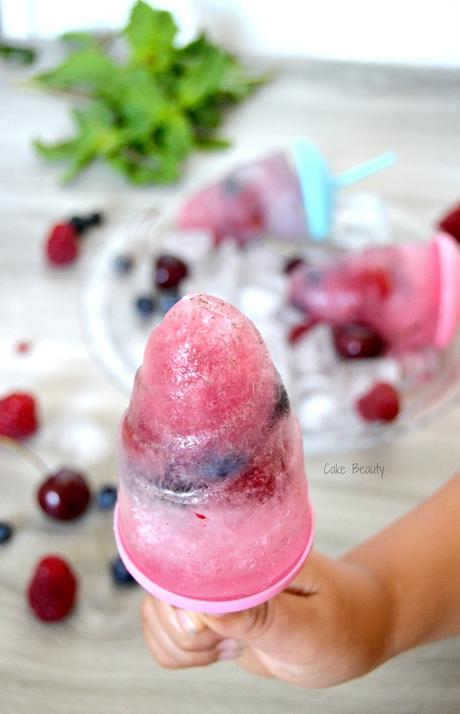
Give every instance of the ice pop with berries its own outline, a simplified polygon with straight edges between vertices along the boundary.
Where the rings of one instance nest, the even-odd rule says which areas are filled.
[[[209,185],[188,199],[180,209],[177,221],[181,229],[206,229],[211,232],[216,245],[229,236],[242,245],[253,239],[266,235],[277,239],[303,244],[306,239],[322,240],[330,236],[335,196],[338,189],[352,184],[392,164],[395,159],[391,152],[385,153],[352,168],[337,176],[332,174],[322,154],[309,140],[303,138],[294,141],[289,151],[279,151],[259,159],[242,164],[222,179]]]
[[[143,364],[137,373],[130,404],[121,424],[119,458],[119,494],[115,528],[120,554],[132,575],[151,593],[179,607],[208,612],[236,611],[263,602],[281,591],[301,567],[312,544],[313,528],[304,467],[302,440],[297,420],[290,408],[288,396],[262,338],[253,324],[231,304],[205,294],[189,294],[177,303],[153,331],[146,346]]]
[[[438,233],[428,242],[417,242],[364,250],[360,253],[336,257],[315,266],[300,266],[291,273],[289,289],[289,301],[313,318],[333,324],[363,323],[375,330],[396,351],[431,346],[441,349],[449,345],[457,333],[460,320],[460,251],[455,241],[446,233]]]

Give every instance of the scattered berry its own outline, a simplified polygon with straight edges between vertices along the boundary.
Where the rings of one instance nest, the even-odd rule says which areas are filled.
[[[55,473],[50,475],[40,486],[37,493],[38,502],[43,511],[50,517],[58,520],[67,521],[77,518],[83,514],[87,507],[90,500],[90,491],[83,475],[68,468],[63,468]]]
[[[100,510],[111,510],[115,505],[117,498],[117,488],[111,485],[106,485],[99,490],[97,494],[97,505]]]
[[[118,585],[126,586],[127,585],[135,585],[136,581],[135,580],[126,568],[122,560],[118,555],[110,562],[110,568],[113,580]]]
[[[442,230],[448,233],[460,243],[460,204],[458,204],[439,222],[438,227]]]
[[[37,617],[41,620],[47,622],[58,621],[69,615],[75,604],[77,589],[77,579],[70,566],[65,560],[58,556],[51,555],[44,558],[39,562],[28,588],[28,598],[30,606]]]
[[[78,255],[79,249],[77,238],[77,232],[73,226],[68,223],[63,223],[55,225],[48,237],[46,244],[46,255],[49,263],[54,266],[64,266],[73,263],[76,259]]]
[[[87,230],[88,226],[86,219],[80,216],[73,216],[68,222],[75,230],[78,235],[81,235]]]
[[[154,280],[156,287],[163,290],[167,290],[177,288],[184,278],[186,278],[188,274],[188,269],[186,264],[180,259],[171,255],[162,255],[156,259]]]
[[[117,273],[122,274],[126,274],[130,272],[134,266],[134,259],[128,255],[121,254],[115,257],[114,263],[114,267]]]
[[[149,296],[141,296],[136,299],[135,306],[137,311],[141,316],[146,317],[152,314],[153,310],[154,312],[155,303],[153,298]]]
[[[30,394],[23,392],[17,392],[9,394],[0,400],[0,436],[6,436],[15,439],[22,439],[34,434],[38,427],[35,398]]]
[[[376,383],[371,390],[357,401],[356,406],[359,413],[366,421],[383,421],[388,422],[392,421],[398,416],[400,409],[400,402],[398,393],[391,384],[383,383]]]
[[[175,291],[166,291],[159,294],[158,301],[160,312],[164,315],[181,299],[179,294]]]
[[[88,215],[86,219],[87,225],[90,227],[95,227],[103,224],[104,220],[104,215],[100,212],[95,212],[93,213]]]
[[[386,349],[386,344],[379,334],[367,326],[359,323],[352,323],[335,327],[333,331],[334,341],[337,352],[345,359],[373,358],[382,355]]]
[[[31,342],[27,341],[18,341],[16,344],[15,349],[17,353],[21,354],[25,354],[29,352],[31,348]]]
[[[103,224],[103,216],[100,212],[97,212],[84,216],[75,215],[67,222],[75,228],[76,232],[80,235],[86,232],[89,228],[97,226]]]
[[[14,527],[6,521],[0,521],[0,544],[4,544],[8,542],[11,538],[14,532]]]
[[[294,258],[287,259],[284,266],[284,272],[287,274],[291,273],[294,269],[300,265],[304,265],[306,263],[305,262],[302,258],[298,257],[292,257]]]
[[[301,338],[311,330],[314,326],[318,324],[318,320],[316,319],[306,317],[304,321],[298,324],[293,326],[290,330],[288,334],[288,342],[293,345],[300,341]]]

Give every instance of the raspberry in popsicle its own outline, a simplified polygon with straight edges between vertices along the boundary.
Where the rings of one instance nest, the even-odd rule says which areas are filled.
[[[190,294],[176,304],[152,333],[146,347],[143,364],[137,373],[130,404],[121,424],[119,505],[116,528],[127,566],[134,565],[146,580],[167,591],[169,601],[180,605],[177,597],[224,603],[251,597],[273,586],[303,561],[312,531],[300,431],[286,392],[263,340],[253,324],[230,304],[209,295]]]

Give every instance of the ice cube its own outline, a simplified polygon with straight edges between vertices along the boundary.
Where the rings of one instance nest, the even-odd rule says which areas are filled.
[[[366,359],[349,362],[339,362],[334,370],[336,383],[342,394],[344,401],[351,404],[358,398],[371,389],[376,382],[385,382],[393,385],[397,385],[401,377],[401,369],[398,360],[393,357],[383,357],[385,358]]]
[[[182,259],[193,266],[206,258],[206,257],[213,248],[213,242],[211,234],[205,230],[194,229],[175,231],[167,232],[162,241],[162,252],[174,255]]]
[[[432,348],[422,349],[422,350],[407,352],[399,356],[399,360],[400,368],[402,373],[401,382],[404,388],[410,389],[433,377],[439,368],[441,358],[439,353]]]
[[[334,219],[332,233],[332,241],[337,245],[348,250],[358,251],[368,246],[384,245],[391,241],[391,233],[387,213],[383,201],[375,195],[368,193],[339,194],[338,204]]]
[[[269,318],[277,312],[281,306],[283,301],[283,295],[264,287],[255,285],[248,285],[240,290],[238,298],[238,308],[250,319],[256,322],[259,320],[265,320]]]
[[[295,406],[296,412],[302,429],[306,431],[314,431],[318,432],[336,426],[340,416],[341,410],[337,395],[334,392],[325,390],[318,390],[312,392],[298,401]]]
[[[291,347],[291,363],[294,371],[301,375],[313,372],[324,372],[334,367],[337,362],[337,357],[330,328],[326,325],[317,325],[305,334],[296,344]]]

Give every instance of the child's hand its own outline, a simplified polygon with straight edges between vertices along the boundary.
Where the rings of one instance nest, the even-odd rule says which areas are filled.
[[[160,665],[169,668],[181,668],[207,665],[218,660],[236,658],[238,663],[253,673],[274,677],[305,687],[322,687],[339,683],[364,674],[380,664],[387,657],[387,641],[390,628],[390,598],[382,584],[367,567],[348,561],[333,561],[313,551],[309,557],[306,565],[289,589],[267,603],[245,611],[217,617],[181,611],[151,597],[146,597],[142,605],[143,630],[150,651]]]

